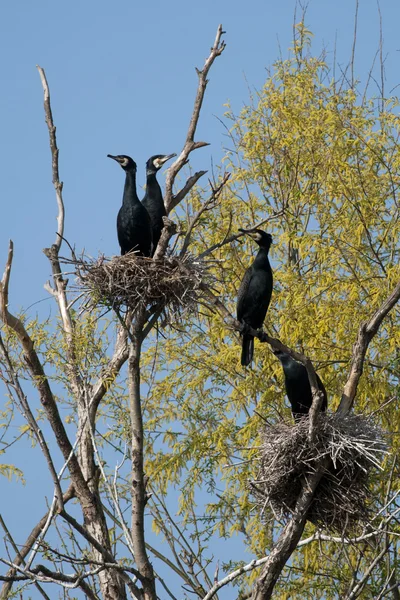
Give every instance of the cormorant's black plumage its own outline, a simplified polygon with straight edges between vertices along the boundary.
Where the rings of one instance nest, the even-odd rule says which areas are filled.
[[[136,188],[136,164],[129,156],[123,155],[118,155],[114,156],[109,154],[107,156],[117,161],[124,170],[126,174],[122,206],[118,212],[117,221],[117,229],[118,239],[121,249],[121,256],[133,250],[142,256],[151,256],[152,248],[152,232],[150,216],[145,208],[138,199]]]
[[[308,414],[312,403],[312,394],[307,372],[305,366],[295,360],[289,355],[283,352],[274,350],[274,354],[278,357],[282,365],[284,373],[286,391],[292,410],[295,421]],[[321,407],[321,411],[326,411],[327,407],[327,394],[324,386],[318,374],[316,374],[317,382],[319,390],[323,393],[323,399]]]
[[[249,231],[241,230],[255,240],[260,248],[256,257],[252,265],[246,271],[242,281],[238,292],[237,307],[237,319],[241,322],[257,330],[262,327],[272,295],[273,279],[272,271],[268,257],[268,254],[272,239],[271,235],[261,230],[255,230]],[[242,342],[241,364],[245,366],[249,365],[252,361],[254,349],[254,337],[244,331]]]
[[[171,154],[169,155],[154,155],[146,162],[146,174],[147,178],[146,187],[146,193],[142,201],[151,219],[153,239],[153,253],[155,252],[164,226],[163,222],[163,218],[166,214],[161,188],[155,175],[165,162],[177,154]]]

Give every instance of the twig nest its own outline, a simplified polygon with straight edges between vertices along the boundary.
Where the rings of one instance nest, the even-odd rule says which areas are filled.
[[[185,309],[196,310],[198,303],[203,297],[201,285],[209,279],[206,264],[188,254],[181,258],[176,256],[163,257],[157,260],[129,253],[123,256],[117,256],[107,260],[103,255],[97,259],[80,259],[74,261],[78,278],[78,283],[80,288],[90,293],[92,303],[118,309],[124,308],[136,311],[140,307],[156,307],[163,310],[167,307],[174,312],[181,312]]]
[[[357,525],[368,521],[372,501],[368,486],[369,478],[373,468],[380,468],[384,455],[388,454],[383,432],[367,418],[362,415],[349,415],[342,417],[331,414],[322,413],[318,416],[317,429],[314,443],[310,444],[308,437],[309,417],[302,418],[295,426],[282,423],[265,427],[262,434],[262,442],[260,459],[261,465],[257,479],[250,484],[263,517],[270,508],[277,519],[288,518],[293,511],[304,480],[314,472],[318,461],[323,457],[330,456],[332,463],[320,481],[307,515],[308,520],[328,530],[339,532],[354,530]]]

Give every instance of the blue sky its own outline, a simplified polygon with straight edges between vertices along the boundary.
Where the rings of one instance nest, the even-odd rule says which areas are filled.
[[[43,300],[28,310],[30,315],[55,313],[55,307],[42,286],[50,276],[50,269],[41,249],[54,241],[56,226],[56,204],[51,179],[51,168],[47,129],[44,122],[42,89],[35,65],[40,64],[46,71],[52,94],[52,105],[60,151],[60,168],[66,208],[66,238],[79,249],[93,255],[103,251],[107,255],[119,253],[114,222],[122,198],[123,174],[120,168],[106,157],[107,153],[132,155],[138,165],[138,185],[144,186],[145,162],[153,154],[179,152],[184,141],[197,83],[195,67],[201,67],[213,41],[218,24],[223,23],[227,48],[213,66],[196,138],[209,142],[210,146],[196,152],[190,161],[193,169],[210,169],[212,159],[217,165],[223,154],[224,130],[217,118],[222,118],[228,100],[237,112],[248,98],[248,88],[260,87],[265,79],[266,69],[278,57],[279,45],[285,57],[291,41],[294,9],[294,0],[250,0],[246,3],[235,0],[152,2],[89,0],[63,2],[20,0],[0,3],[0,52],[2,87],[0,99],[1,165],[0,273],[6,257],[9,237],[15,245],[10,302],[13,311]],[[355,3],[348,0],[315,0],[309,3],[307,25],[315,34],[314,51],[318,52],[325,46],[332,61],[336,37],[338,63],[346,66],[353,42]],[[23,539],[35,518],[43,513],[43,492],[50,498],[53,491],[46,475],[47,489],[37,489],[42,475],[37,471],[43,464],[36,451],[22,458],[15,447],[13,460],[27,471],[27,488],[30,494],[30,510],[24,512],[18,523],[13,523],[12,516],[19,488],[0,478],[0,510],[14,526],[13,533]],[[375,0],[363,0],[360,4],[355,67],[356,76],[365,81],[379,44],[379,17]],[[399,82],[400,42],[398,36],[400,4],[397,0],[381,0],[387,93]]]

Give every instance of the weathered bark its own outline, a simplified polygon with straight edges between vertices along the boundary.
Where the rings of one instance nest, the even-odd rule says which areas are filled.
[[[143,432],[143,424],[140,393],[140,360],[142,339],[141,332],[143,326],[141,315],[138,315],[134,326],[128,363],[131,430],[132,489],[132,541],[135,555],[136,567],[140,574],[143,588],[143,600],[157,600],[154,572],[146,551],[144,528],[144,512],[147,499],[144,470],[143,447],[144,443]]]

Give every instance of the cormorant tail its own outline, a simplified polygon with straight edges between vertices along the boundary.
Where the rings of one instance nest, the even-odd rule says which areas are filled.
[[[244,335],[242,341],[241,366],[246,366],[250,365],[252,361],[254,352],[254,337],[249,335]]]

